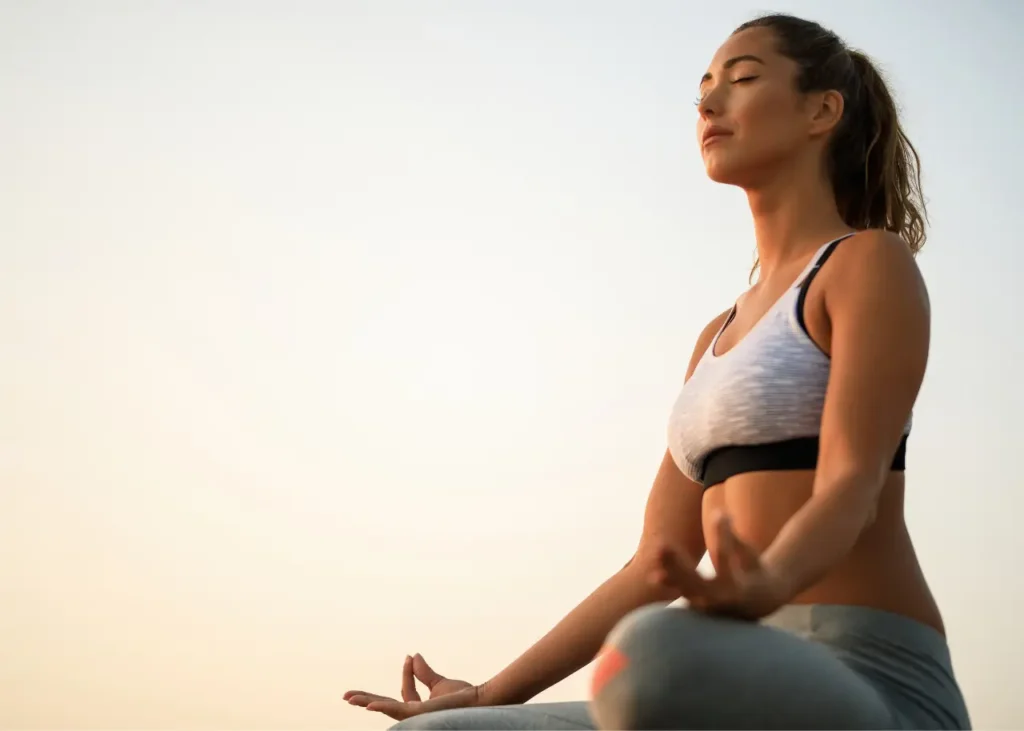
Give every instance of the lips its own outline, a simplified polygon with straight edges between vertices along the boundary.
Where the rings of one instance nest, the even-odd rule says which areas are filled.
[[[713,142],[732,135],[731,132],[723,128],[715,126],[709,126],[704,132],[701,139],[701,145],[704,147]]]

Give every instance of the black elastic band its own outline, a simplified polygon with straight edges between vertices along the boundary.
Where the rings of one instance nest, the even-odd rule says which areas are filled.
[[[819,449],[819,437],[805,437],[758,445],[734,446],[722,447],[711,452],[705,459],[700,480],[706,489],[736,475],[749,472],[795,470],[812,470],[816,468]],[[905,471],[907,435],[900,440],[891,465],[891,471]]]

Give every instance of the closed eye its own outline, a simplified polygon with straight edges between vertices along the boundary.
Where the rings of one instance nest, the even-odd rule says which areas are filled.
[[[736,84],[749,82],[757,79],[760,77],[755,75],[756,76],[752,76],[742,77],[734,80],[730,83]],[[694,106],[699,106],[703,99],[705,94],[700,94],[694,101]]]

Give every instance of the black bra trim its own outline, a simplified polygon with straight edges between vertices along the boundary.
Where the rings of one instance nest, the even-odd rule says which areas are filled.
[[[854,235],[853,233],[844,236],[831,242],[799,285],[800,289],[797,300],[796,309],[796,316],[799,325],[813,344],[814,340],[811,337],[806,325],[804,315],[805,301],[810,284],[819,271],[841,242]]]
[[[812,470],[816,468],[819,449],[819,437],[806,437],[759,445],[733,446],[722,447],[712,451],[704,460],[700,482],[706,489],[738,474],[761,471]],[[907,434],[901,438],[893,460],[891,470],[896,471],[905,471]]]

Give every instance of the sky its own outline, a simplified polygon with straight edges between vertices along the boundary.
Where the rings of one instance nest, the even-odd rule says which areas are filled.
[[[349,687],[397,694],[404,655],[419,651],[442,673],[480,683],[504,667],[633,554],[648,491],[664,450],[668,414],[699,331],[745,288],[755,243],[743,194],[706,180],[694,137],[696,85],[718,45],[737,24],[764,10],[786,10],[820,21],[874,57],[887,72],[922,160],[933,227],[919,260],[933,299],[933,343],[908,454],[907,518],[920,561],[944,615],[957,674],[978,729],[1024,726],[1024,697],[1011,686],[1024,670],[1020,527],[1024,483],[1015,461],[1022,442],[1022,210],[1019,199],[1023,5],[1009,1],[714,2],[559,0],[44,1],[0,4],[0,618],[0,728],[384,729],[391,721],[342,703]],[[583,699],[585,670],[545,692],[537,700]]]

